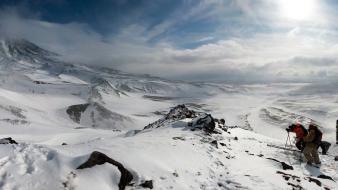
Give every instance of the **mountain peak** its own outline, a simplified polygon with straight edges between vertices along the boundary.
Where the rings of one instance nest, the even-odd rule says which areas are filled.
[[[49,60],[53,57],[57,56],[57,54],[42,48],[35,44],[25,39],[17,38],[12,38],[10,39],[6,39],[1,41],[0,53],[2,53],[5,57],[17,60],[24,60],[32,62],[40,62],[44,61]]]

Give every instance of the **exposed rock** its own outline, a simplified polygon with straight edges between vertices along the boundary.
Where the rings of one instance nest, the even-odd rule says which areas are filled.
[[[309,182],[313,182],[317,184],[317,185],[321,187],[322,185],[322,183],[317,179],[310,177],[308,177]]]
[[[145,188],[153,189],[153,181],[152,180],[148,180],[139,185],[142,187]]]
[[[2,121],[13,125],[17,125],[21,124],[22,125],[30,123],[29,122],[25,120],[19,119],[12,119],[6,118],[4,119],[0,119],[0,121]]]
[[[192,111],[194,110],[190,110],[183,104],[181,105],[179,105],[171,109],[168,114],[165,115],[164,118],[158,120],[146,126],[144,129],[155,128],[161,127],[170,122],[172,122],[187,118],[192,118],[196,117],[196,112]]]
[[[237,142],[238,138],[239,137],[234,137],[234,141],[235,139]]]
[[[210,133],[214,131],[216,125],[215,124],[214,118],[209,114],[204,113],[202,114],[201,114],[192,121],[192,127],[195,128],[201,129],[205,130],[205,131]]]
[[[170,97],[162,96],[158,96],[144,95],[143,98],[149,99],[153,101],[164,101],[177,99],[177,97]]]
[[[19,144],[17,142],[10,137],[6,138],[0,139],[0,144]]]
[[[67,110],[66,111],[69,116],[74,122],[79,123],[80,123],[81,115],[86,110],[89,105],[89,103],[85,103],[87,104],[81,104],[69,106]]]
[[[217,148],[218,148],[218,144],[216,140],[214,140],[210,143],[213,145]]]
[[[41,81],[33,81],[33,83],[38,84],[52,84],[50,83],[49,83]]]
[[[226,146],[226,144],[221,142],[222,143],[218,143],[222,146]]]
[[[338,156],[335,156],[335,161],[338,161]]]
[[[298,184],[297,185],[289,182],[287,184],[293,187],[294,190],[305,190],[303,187]]]
[[[295,180],[299,180],[300,178],[300,177],[286,173],[281,171],[278,171],[275,173],[280,174],[284,177],[284,179],[288,180],[287,179],[293,178],[291,179]]]
[[[69,106],[67,110],[67,113],[72,120],[77,123],[80,123],[86,125],[88,127],[104,129],[115,129],[120,127],[122,128],[130,126],[134,123],[133,122],[131,118],[120,114],[115,112],[113,112],[106,108],[101,104],[96,102],[90,102],[92,103],[81,104]]]
[[[173,123],[173,122],[188,118],[192,118],[193,120],[187,124],[187,127],[190,127],[193,132],[196,129],[201,129],[209,133],[214,133],[219,134],[222,132],[215,131],[216,123],[215,124],[215,119],[209,114],[194,111],[189,109],[183,104],[175,107],[170,110],[168,114],[167,114],[162,118],[144,127],[144,129],[156,128],[165,126],[167,124]]]
[[[185,141],[185,138],[183,137],[174,137],[171,139],[176,140],[180,140]]]
[[[67,143],[63,142],[61,145],[63,146],[68,145]]]
[[[176,171],[175,173],[174,171],[173,176],[178,177],[179,177],[178,173]]]
[[[284,170],[293,170],[293,167],[289,165],[284,162],[279,161],[273,158],[265,158],[267,159],[275,161],[279,163],[281,163],[283,171]]]
[[[133,176],[130,171],[129,171],[120,163],[112,159],[106,155],[100,152],[94,151],[90,156],[88,160],[84,163],[80,165],[77,169],[81,169],[90,168],[96,165],[101,165],[107,163],[109,163],[117,167],[121,173],[121,176],[119,184],[119,190],[124,190],[127,185],[132,181],[133,177]]]
[[[332,177],[321,174],[322,175],[317,176],[317,178],[326,179],[328,179],[334,181]]]
[[[2,109],[8,112],[21,119],[26,119],[26,116],[24,114],[25,110],[22,109],[14,106],[6,106],[0,105],[0,109]]]

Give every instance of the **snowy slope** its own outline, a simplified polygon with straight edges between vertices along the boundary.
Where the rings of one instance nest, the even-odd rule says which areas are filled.
[[[0,49],[0,138],[11,137],[20,144],[0,144],[0,189],[117,189],[121,173],[117,168],[107,163],[91,168],[80,170],[75,169],[86,161],[93,151],[99,151],[124,165],[133,175],[132,185],[125,189],[143,189],[140,185],[147,180],[153,180],[154,189],[258,189],[293,189],[291,184],[301,186],[305,189],[335,189],[338,185],[331,180],[317,178],[321,173],[330,176],[337,182],[337,164],[331,156],[338,153],[338,146],[332,146],[328,156],[321,156],[323,164],[320,169],[304,167],[304,163],[299,164],[299,154],[266,146],[270,144],[284,146],[286,136],[285,127],[296,120],[307,124],[312,121],[320,125],[324,133],[324,139],[334,144],[335,138],[335,121],[338,117],[337,88],[335,84],[318,85],[314,84],[281,84],[237,85],[221,83],[173,81],[147,75],[137,75],[111,69],[62,62],[56,54],[40,48],[26,40],[2,40]],[[191,131],[187,125],[192,119],[165,122],[163,127],[142,130],[145,126],[165,116],[171,107],[183,103],[197,112],[206,112],[217,118],[224,118],[226,125],[232,128],[228,133],[218,129],[219,133],[210,135],[200,130]],[[279,163],[266,158],[273,158],[293,166],[294,170],[283,170]],[[310,178],[321,180],[321,187],[313,182],[309,182]],[[286,182],[288,175],[297,176],[290,179]]]

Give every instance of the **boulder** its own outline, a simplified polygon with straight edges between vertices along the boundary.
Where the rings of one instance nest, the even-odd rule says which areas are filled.
[[[210,114],[206,114],[204,113],[195,118],[192,122],[192,126],[193,128],[197,128],[202,129],[208,132],[210,132],[214,131],[215,127],[215,123],[214,119]]]
[[[148,180],[139,185],[142,187],[145,188],[153,189],[153,181],[152,180]]]
[[[96,151],[94,151],[90,156],[88,160],[79,166],[77,169],[82,169],[89,168],[93,167],[97,165],[101,165],[107,163],[109,163],[117,167],[120,172],[121,172],[121,176],[119,184],[119,190],[124,190],[127,185],[129,185],[132,180],[133,180],[133,176],[131,172],[126,169],[122,164],[116,161],[104,154],[100,152]]]
[[[0,139],[0,144],[19,144],[17,142],[10,137],[6,138]]]

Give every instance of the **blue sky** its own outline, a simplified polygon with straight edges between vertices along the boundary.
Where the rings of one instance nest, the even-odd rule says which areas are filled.
[[[3,38],[10,37],[25,38],[34,42],[41,46],[59,53],[68,61],[110,67],[136,73],[146,73],[175,79],[194,80],[242,81],[319,81],[336,80],[338,73],[338,30],[337,1],[331,0],[159,0],[98,0],[94,1],[86,0],[79,1],[71,0],[1,0],[0,5],[0,34]]]

